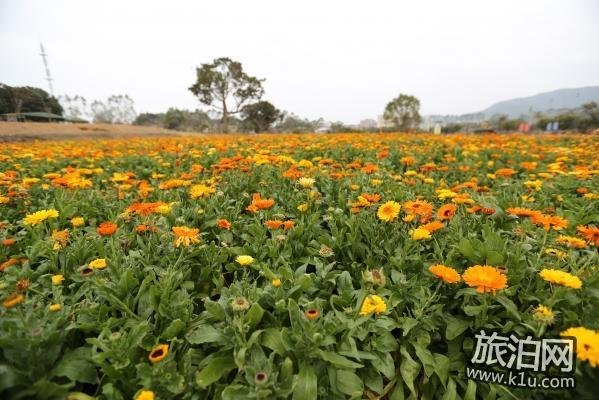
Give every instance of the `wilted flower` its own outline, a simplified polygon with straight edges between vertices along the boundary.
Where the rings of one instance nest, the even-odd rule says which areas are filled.
[[[543,305],[539,304],[534,310],[533,314],[533,318],[538,321],[544,324],[549,325],[553,324],[554,320],[554,315],[553,311],[549,308]]]
[[[231,306],[234,311],[242,311],[246,310],[250,307],[250,303],[248,301],[245,297],[240,296],[235,298],[231,301]]]
[[[330,257],[334,255],[334,253],[333,249],[328,246],[324,244],[321,244],[321,246],[319,250],[319,255],[323,257]]]

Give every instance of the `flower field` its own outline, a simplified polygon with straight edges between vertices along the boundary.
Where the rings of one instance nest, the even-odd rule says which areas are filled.
[[[278,399],[475,399],[596,398],[599,368],[599,137],[588,135],[456,135],[359,134],[315,135],[235,135],[1,144],[0,157],[0,398],[7,399]],[[577,337],[576,390],[536,390],[477,382],[465,377],[465,368],[472,355],[476,334],[481,330],[539,338]]]

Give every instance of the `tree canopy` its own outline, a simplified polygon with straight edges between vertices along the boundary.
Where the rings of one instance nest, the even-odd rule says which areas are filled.
[[[392,124],[397,130],[406,132],[416,130],[422,119],[419,113],[420,103],[419,99],[414,96],[405,94],[401,94],[392,100],[387,104],[383,115],[384,119]]]
[[[267,101],[259,101],[245,106],[242,110],[243,123],[247,129],[254,131],[255,133],[268,131],[273,123],[280,119],[282,115],[281,113],[274,105]]]
[[[0,114],[11,113],[40,112],[44,112],[63,115],[63,108],[55,97],[51,96],[45,91],[39,88],[27,86],[21,87],[13,87],[0,83]]]
[[[262,96],[264,92],[262,85],[263,80],[249,75],[244,71],[241,63],[234,61],[229,58],[224,57],[215,59],[212,63],[201,64],[196,70],[196,81],[189,89],[202,103],[212,107],[221,114],[221,124],[223,133],[228,131],[228,119],[230,115],[233,115],[241,112],[244,106],[253,100],[259,100]]]

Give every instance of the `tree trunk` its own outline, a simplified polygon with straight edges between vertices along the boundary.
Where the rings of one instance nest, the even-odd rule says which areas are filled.
[[[221,129],[223,133],[228,133],[228,115],[229,115],[226,104],[225,100],[223,98],[222,105],[222,113],[221,125]]]

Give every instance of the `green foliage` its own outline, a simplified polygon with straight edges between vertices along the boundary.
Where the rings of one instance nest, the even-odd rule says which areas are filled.
[[[255,103],[244,106],[241,112],[243,125],[248,129],[256,133],[263,132],[267,132],[270,128],[272,124],[281,118],[281,112],[268,101],[260,101]]]
[[[10,113],[39,112],[45,112],[62,115],[63,111],[62,107],[56,98],[51,96],[45,91],[39,88],[27,86],[23,87],[13,87],[0,83],[0,114]]]
[[[422,119],[419,113],[420,101],[414,96],[405,94],[401,94],[392,100],[386,105],[383,116],[385,120],[393,124],[396,129],[403,132],[413,131],[413,130],[417,129]]]

